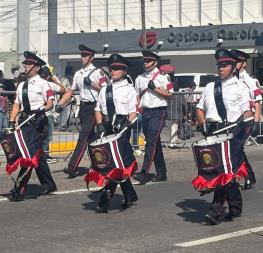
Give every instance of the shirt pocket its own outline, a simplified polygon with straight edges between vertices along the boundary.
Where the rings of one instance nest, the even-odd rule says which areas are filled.
[[[127,98],[123,97],[116,99],[114,99],[115,109],[117,114],[120,113],[125,113],[127,112],[129,108],[128,107],[128,102]]]

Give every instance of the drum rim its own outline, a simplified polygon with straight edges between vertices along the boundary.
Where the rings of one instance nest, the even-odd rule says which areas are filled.
[[[112,135],[108,135],[103,137],[101,142],[100,143],[100,138],[99,138],[96,140],[90,143],[89,145],[93,147],[96,146],[106,144],[116,140],[117,138],[118,140],[121,136],[116,135],[118,134],[110,134]],[[102,141],[106,139],[110,139],[106,142],[103,142],[105,141]],[[112,139],[110,138],[111,136],[112,138]],[[97,142],[99,143],[96,143]]]
[[[203,138],[196,141],[191,145],[195,146],[208,145],[211,145],[223,142],[224,141],[229,140],[234,138],[232,133],[227,133],[229,134],[224,134],[214,135]],[[214,138],[217,137],[218,142],[212,142],[210,141],[209,143],[208,138]],[[228,137],[223,139],[221,139],[218,137],[223,136]],[[206,143],[201,143],[199,142],[203,141],[206,140]],[[218,140],[220,139],[221,141]]]

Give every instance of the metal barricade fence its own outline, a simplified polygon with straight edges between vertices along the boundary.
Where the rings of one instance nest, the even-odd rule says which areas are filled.
[[[198,129],[195,113],[195,106],[201,94],[200,92],[174,92],[168,103],[167,112],[167,118],[166,125],[161,134],[161,139],[163,144],[168,150],[175,149],[190,148],[193,142],[203,137]],[[66,125],[61,125],[63,114],[59,114],[54,112],[50,118],[54,125],[52,135],[49,142],[49,151],[51,156],[60,157],[64,158],[65,160],[70,157],[76,146],[79,134],[80,126],[78,115],[79,109],[79,99],[77,98],[77,103],[69,105],[64,111],[67,115]],[[139,155],[143,154],[145,143],[142,127],[142,115],[138,114],[138,119],[132,132],[130,140],[134,150],[140,152],[135,152]],[[14,95],[15,91],[1,91],[0,95]],[[262,130],[257,138],[261,140],[263,135],[263,127],[261,127]],[[0,156],[5,155],[1,147],[0,152]],[[254,139],[256,143],[254,144],[258,145],[256,136]],[[73,94],[78,97],[78,92]],[[11,106],[9,106],[8,116],[10,111]]]

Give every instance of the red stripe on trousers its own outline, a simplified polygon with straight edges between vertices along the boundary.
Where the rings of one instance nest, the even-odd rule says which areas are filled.
[[[227,141],[224,142],[225,155],[226,163],[228,171],[228,173],[232,173],[232,171],[230,165],[230,159],[228,155],[229,147],[229,142]]]
[[[153,153],[151,159],[149,160],[149,164],[146,169],[147,174],[148,173],[151,167],[152,162],[154,158],[156,150],[156,144],[158,139],[158,135],[160,138],[160,133],[162,128],[162,124],[164,116],[164,111],[162,111],[162,115],[163,113],[162,118],[160,124],[160,128],[158,130],[156,138],[153,145],[154,145]],[[147,143],[147,140],[146,141]]]
[[[122,161],[117,148],[117,140],[115,140],[111,143],[113,144],[114,152],[116,156],[116,158],[119,164],[121,169],[125,169],[124,168],[122,165]]]
[[[25,143],[23,142],[21,130],[19,128],[17,131],[17,135],[22,148],[26,157],[26,158],[30,158],[30,156],[28,152],[27,151]]]

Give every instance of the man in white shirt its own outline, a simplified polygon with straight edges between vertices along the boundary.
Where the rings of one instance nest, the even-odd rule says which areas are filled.
[[[260,134],[261,109],[261,105],[262,99],[261,90],[259,86],[259,81],[254,77],[248,74],[246,70],[247,65],[247,61],[250,57],[248,54],[240,50],[231,50],[232,54],[233,53],[238,56],[239,61],[237,64],[237,69],[239,72],[239,79],[249,88],[250,92],[251,101],[253,102],[253,106],[255,111],[254,118],[254,122],[253,127],[251,133],[252,136],[255,137]],[[245,156],[246,161],[249,171],[248,169],[248,174],[249,174],[245,181],[244,188],[245,189],[251,189],[252,185],[256,184],[256,179],[255,174],[250,163],[248,161],[247,157]]]
[[[215,57],[217,61],[219,81],[208,83],[203,92],[197,107],[196,113],[198,122],[202,127],[204,136],[211,136],[215,130],[222,128],[226,125],[236,122],[239,123],[237,127],[233,129],[233,133],[236,145],[234,148],[236,153],[240,154],[241,159],[237,159],[241,162],[241,166],[232,164],[233,166],[230,170],[221,174],[212,180],[207,182],[200,175],[191,182],[195,188],[199,188],[201,180],[202,187],[214,189],[214,199],[210,206],[210,209],[206,217],[208,221],[211,225],[217,225],[220,221],[220,215],[223,209],[224,203],[227,202],[229,206],[229,213],[224,217],[228,220],[232,220],[242,215],[242,197],[235,175],[239,175],[239,171],[245,172],[240,175],[248,174],[244,161],[243,151],[244,139],[246,131],[246,127],[242,119],[245,118],[251,117],[253,114],[250,107],[250,100],[249,91],[235,75],[236,65],[238,60],[236,56],[226,49],[218,49],[216,52]]]
[[[80,110],[79,115],[81,127],[78,140],[77,145],[72,155],[67,168],[63,171],[67,174],[72,178],[76,177],[76,172],[79,164],[82,158],[90,140],[94,136],[95,114],[94,110],[97,100],[99,91],[103,86],[107,85],[107,78],[104,72],[100,69],[95,67],[93,63],[95,51],[91,49],[84,45],[79,45],[79,47],[81,58],[82,68],[76,72],[73,78],[73,83],[70,89],[67,90],[67,91],[61,99],[56,107],[56,112],[62,112],[62,106],[71,99],[74,92],[78,90],[80,94]]]
[[[45,113],[53,108],[54,95],[48,84],[48,82],[40,77],[38,73],[41,67],[46,64],[45,62],[33,53],[26,51],[24,53],[25,60],[23,62],[25,68],[25,72],[28,76],[28,80],[19,84],[17,89],[15,102],[14,102],[10,116],[10,120],[9,124],[14,128],[16,118],[19,112],[22,112],[18,120],[23,121],[35,113],[35,120],[31,122],[33,126],[40,134],[45,135],[47,128],[48,121]],[[38,168],[35,170],[43,189],[41,190],[41,194],[45,195],[58,190],[52,176],[44,154],[39,157]],[[16,201],[23,200],[26,187],[31,175],[31,169],[28,173],[26,168],[22,167],[18,175],[18,179],[22,179],[18,186],[16,184],[11,193],[11,200]]]
[[[142,124],[146,142],[144,159],[141,172],[137,174],[134,178],[138,180],[141,184],[145,184],[149,179],[148,175],[153,161],[154,161],[155,167],[157,174],[153,181],[158,182],[167,180],[167,173],[166,166],[163,154],[160,135],[165,123],[167,116],[167,100],[171,97],[173,90],[173,85],[170,80],[167,79],[167,75],[162,75],[157,67],[158,61],[160,57],[151,51],[146,50],[142,51],[144,63],[145,72],[136,78],[135,85],[137,92],[138,102],[142,110]]]

